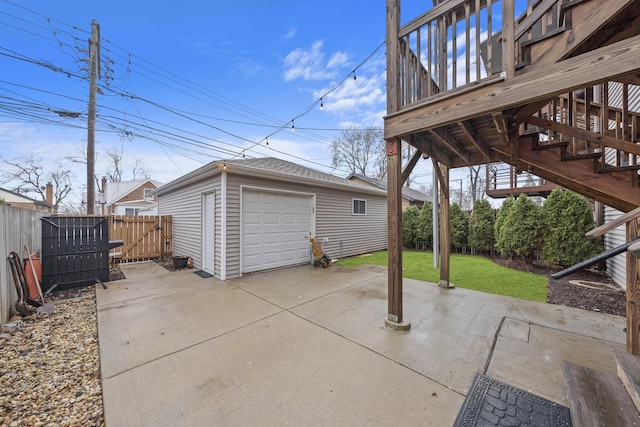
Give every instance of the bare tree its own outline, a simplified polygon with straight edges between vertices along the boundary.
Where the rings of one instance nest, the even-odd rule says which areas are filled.
[[[42,165],[42,159],[32,156],[24,156],[11,160],[2,158],[2,162],[7,166],[8,170],[5,171],[2,176],[4,181],[16,181],[17,185],[13,190],[22,194],[37,194],[42,200],[46,200],[46,184],[51,183],[53,187],[53,212],[57,213],[59,207],[72,190],[71,180],[76,176],[69,169],[65,167],[61,159],[57,159],[51,170],[46,170]]]
[[[483,168],[483,165],[479,165],[475,166],[468,166],[470,183],[469,184],[469,191],[471,198],[472,207],[476,200],[484,199],[486,194],[485,187],[485,180],[482,175],[481,172]]]
[[[111,147],[106,153],[111,163],[107,169],[106,175],[109,182],[121,182],[123,173],[122,156],[121,152],[115,147]]]
[[[378,148],[375,150],[379,153],[375,157],[373,178],[383,181],[386,181],[387,175],[387,164],[386,147],[386,143],[384,139],[380,138]]]
[[[146,167],[144,167],[142,159],[136,158],[134,159],[135,163],[132,171],[133,175],[133,179],[150,179],[150,173]]]
[[[332,159],[332,167],[339,167],[346,166],[350,173],[357,174],[364,176],[372,176],[374,167],[376,163],[377,156],[384,155],[384,151],[380,152],[379,147],[382,140],[382,135],[381,131],[370,128],[360,128],[353,126],[342,131],[341,135],[333,139],[331,143]]]

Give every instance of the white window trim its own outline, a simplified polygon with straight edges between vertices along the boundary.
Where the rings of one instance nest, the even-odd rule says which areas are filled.
[[[152,194],[151,194],[153,190],[152,188],[144,188],[143,191],[143,198],[146,200],[153,200],[154,198]]]
[[[367,214],[367,200],[365,199],[358,199],[354,198],[353,197],[351,206],[352,208],[352,215],[357,216],[362,216]],[[353,203],[357,201],[360,202],[364,202],[364,211],[363,213],[357,212],[355,212],[355,203]]]

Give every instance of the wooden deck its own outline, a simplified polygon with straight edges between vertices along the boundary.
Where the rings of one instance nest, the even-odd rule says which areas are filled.
[[[528,0],[526,12],[516,18],[515,1],[449,0],[389,35],[388,39],[398,41],[389,47],[388,82],[388,114],[385,120],[385,139],[400,138],[436,161],[451,168],[495,162],[504,162],[579,192],[623,211],[628,211],[640,205],[640,192],[601,191],[579,178],[564,175],[569,159],[587,163],[594,172],[587,180],[612,182],[616,188],[624,186],[637,188],[638,124],[639,109],[633,105],[634,84],[640,83],[640,66],[637,61],[640,50],[640,2],[636,0],[611,0],[603,7],[599,1]],[[560,142],[567,145],[556,148],[557,159],[541,155],[541,162],[528,162],[519,150],[533,151]],[[494,16],[499,12],[514,19],[500,21]],[[535,145],[529,148],[532,137]]]
[[[440,230],[448,230],[448,175],[451,168],[503,162],[517,171],[535,175],[545,183],[557,184],[624,212],[629,212],[640,206],[639,160],[640,152],[640,0],[447,0],[435,3],[433,8],[401,25],[401,0],[387,0],[387,115],[384,120],[388,163],[389,267],[389,321],[402,323],[401,239],[398,235],[401,224],[401,212],[397,203],[403,182],[409,174],[413,164],[403,171],[399,157],[401,141],[408,143],[432,161],[441,186]],[[442,232],[440,286],[448,286],[449,273],[447,233]],[[640,318],[634,316],[632,334],[640,333]]]

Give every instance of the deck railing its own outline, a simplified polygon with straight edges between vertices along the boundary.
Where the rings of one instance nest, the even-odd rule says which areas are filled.
[[[538,146],[542,147],[546,145],[563,144],[563,149],[568,156],[581,156],[600,153],[605,153],[598,160],[601,168],[613,167],[618,168],[626,167],[631,170],[638,169],[640,153],[640,86],[617,82],[608,82],[603,84],[580,89],[558,97],[539,109],[535,116],[526,120],[529,124],[523,126],[523,132],[538,132],[539,136]],[[595,138],[595,134],[603,135]]]
[[[498,198],[511,196],[516,197],[521,193],[532,195],[547,195],[556,185],[544,179],[525,171],[517,171],[513,166],[503,163],[492,163],[486,165],[486,191],[487,195]]]
[[[389,66],[389,79],[393,79],[394,99],[391,106],[401,109],[414,103],[440,97],[448,93],[513,76],[517,67],[527,62],[527,45],[564,29],[564,18],[561,0],[449,0],[438,5],[426,13],[403,26],[388,24],[388,40],[396,41],[398,45],[388,48],[388,53],[397,57],[397,63]],[[392,11],[389,15],[389,22],[396,18]],[[388,9],[395,3],[389,0]]]

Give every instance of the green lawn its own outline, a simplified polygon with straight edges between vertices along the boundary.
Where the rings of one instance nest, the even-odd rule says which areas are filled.
[[[511,269],[497,265],[487,258],[479,256],[455,254],[451,254],[450,263],[450,282],[458,287],[535,301],[546,302],[548,278],[544,276]],[[433,252],[403,250],[403,277],[436,283],[439,283],[439,270],[433,268]],[[380,251],[369,255],[340,259],[337,264],[349,268],[364,264],[387,265],[387,251]]]

